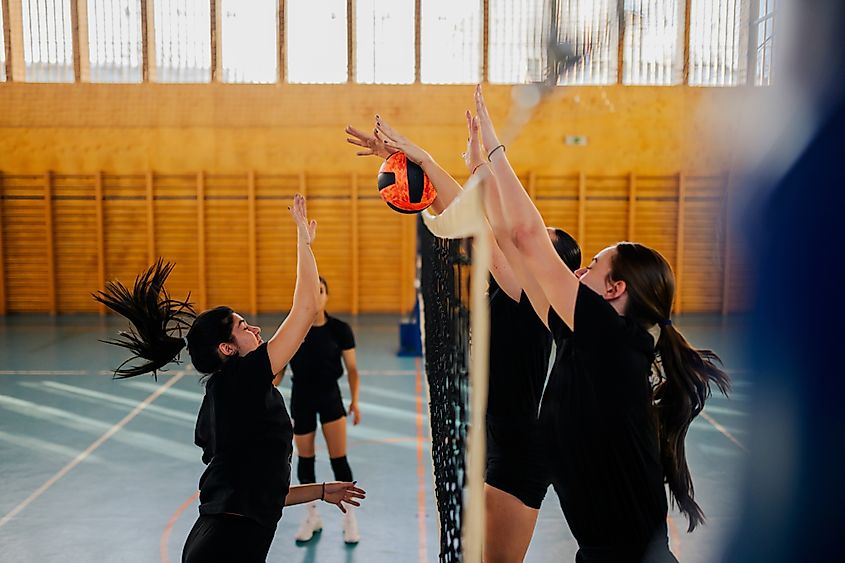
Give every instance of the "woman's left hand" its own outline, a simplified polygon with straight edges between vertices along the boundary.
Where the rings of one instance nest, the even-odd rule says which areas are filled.
[[[400,151],[397,149],[390,149],[384,145],[383,141],[376,136],[375,132],[371,135],[350,125],[346,127],[345,131],[349,137],[347,137],[347,142],[365,149],[356,153],[357,156],[377,156],[385,159],[394,153]]]
[[[465,164],[471,173],[487,161],[485,151],[481,140],[481,136],[479,128],[479,121],[478,117],[473,117],[469,111],[466,111],[466,116],[468,131],[467,151],[463,154]]]
[[[354,401],[350,403],[349,412],[352,416],[353,425],[358,425],[360,421],[360,412],[359,407],[357,402]]]
[[[366,492],[354,485],[358,482],[342,482],[336,481],[334,482],[326,482],[324,486],[325,488],[324,501],[336,505],[344,514],[347,511],[343,504],[344,503],[357,507],[361,504],[354,499],[362,499],[366,498]]]

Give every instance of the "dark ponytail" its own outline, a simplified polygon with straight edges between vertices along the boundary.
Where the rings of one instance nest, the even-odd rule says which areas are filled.
[[[610,276],[613,281],[625,281],[628,295],[628,304],[624,314],[647,329],[656,324],[662,328],[656,346],[657,350],[653,397],[664,477],[669,488],[673,501],[688,520],[689,533],[704,521],[704,513],[694,499],[694,488],[685,455],[685,439],[691,422],[702,410],[711,393],[711,382],[726,396],[730,388],[730,381],[726,373],[716,365],[722,362],[712,350],[695,350],[669,320],[675,292],[674,276],[668,262],[656,251],[640,244],[624,242],[616,245],[616,253],[613,257]]]
[[[131,325],[129,331],[119,331],[120,338],[102,341],[131,351],[133,355],[114,370],[114,377],[120,379],[151,373],[156,376],[158,371],[174,360],[185,346],[181,333],[191,327],[191,322],[196,315],[190,302],[171,299],[164,285],[174,266],[158,258],[157,262],[136,278],[131,293],[121,282],[111,281],[106,284],[105,290],[93,294],[93,298],[130,321]],[[145,360],[140,364],[123,368],[126,364],[137,359]]]

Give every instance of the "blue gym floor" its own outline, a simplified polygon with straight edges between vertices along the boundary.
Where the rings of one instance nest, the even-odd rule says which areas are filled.
[[[52,318],[43,316],[0,316],[0,559],[5,562],[179,562],[182,544],[196,517],[195,486],[204,467],[193,443],[194,422],[203,392],[196,373],[175,367],[156,382],[149,377],[123,381],[112,381],[110,372],[124,357],[122,351],[98,342],[124,325],[116,319],[82,316]],[[320,505],[325,530],[307,545],[297,545],[293,538],[304,512],[301,507],[286,508],[267,561],[392,563],[436,561],[438,552],[437,518],[433,492],[426,397],[416,358],[397,358],[398,318],[390,316],[347,317],[356,332],[361,383],[362,424],[349,427],[349,458],[354,474],[369,495],[358,515],[363,540],[354,548],[342,544],[340,512],[329,504]],[[691,429],[686,444],[698,500],[708,517],[706,527],[686,535],[684,519],[674,512],[670,517],[671,547],[682,562],[715,561],[738,515],[738,486],[745,453],[747,399],[751,392],[738,344],[742,328],[740,319],[688,316],[680,318],[678,324],[695,346],[712,348],[721,355],[736,384],[730,401],[716,395]],[[552,490],[544,502],[526,562],[574,561],[575,548]],[[325,447],[318,438],[317,480],[332,480]],[[273,330],[281,318],[268,316],[257,319],[266,332]],[[283,383],[283,395],[289,400],[289,382]],[[341,388],[349,395],[345,378]]]

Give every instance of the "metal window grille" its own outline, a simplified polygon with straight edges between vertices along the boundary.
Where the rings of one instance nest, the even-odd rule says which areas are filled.
[[[155,25],[156,78],[157,82],[209,82],[211,77],[211,52],[210,37],[211,33],[210,4],[208,0],[155,0]]]
[[[415,4],[414,0],[357,0],[355,24],[356,32],[356,83],[399,84],[413,83],[415,78],[415,33],[414,18]]]
[[[668,85],[680,83],[683,78],[684,4],[683,0],[626,0],[624,4],[623,84]]]
[[[287,43],[287,67],[288,81],[292,83],[343,83],[347,81],[348,66],[347,61],[347,4],[345,0],[323,0],[316,2],[309,0],[288,0],[287,5],[286,29]]]
[[[489,39],[488,43],[489,63],[489,79],[490,83],[516,84],[538,82],[544,79],[547,35],[545,24],[547,0],[489,0]]]
[[[692,0],[690,19],[689,68],[689,84],[700,86],[734,86],[743,80],[741,36],[742,6],[743,0]]]
[[[755,80],[755,85],[770,85],[772,78],[771,74],[772,68],[774,50],[775,32],[775,16],[778,2],[775,0],[757,0],[759,3],[759,17],[756,22],[751,23],[757,26],[757,34],[756,57]]]
[[[421,81],[425,83],[446,84],[471,84],[481,80],[482,31],[482,7],[480,2],[445,0],[428,0],[422,3],[421,26]]]
[[[237,83],[275,83],[277,76],[277,26],[278,4],[277,0],[251,0],[247,3],[240,0],[222,0],[222,55],[223,81]]]
[[[70,4],[70,0],[22,0],[22,12],[25,76],[26,80],[32,82],[73,82],[74,78]]]
[[[88,35],[90,70],[90,81],[95,82],[117,82],[126,83],[141,82],[142,74],[141,0],[88,0]]]
[[[560,76],[559,84],[606,84],[615,83],[617,79],[619,22],[617,0],[550,0],[550,13],[552,34],[557,36],[557,42],[571,44],[575,54],[581,57],[579,62],[568,69]]]

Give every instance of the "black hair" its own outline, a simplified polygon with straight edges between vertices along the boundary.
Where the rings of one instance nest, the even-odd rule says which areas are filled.
[[[704,521],[704,513],[694,499],[694,488],[685,453],[685,438],[691,422],[703,409],[705,402],[711,395],[711,384],[715,384],[725,396],[731,387],[728,375],[716,365],[722,362],[713,351],[695,349],[669,321],[675,290],[675,280],[670,266],[663,256],[655,250],[637,243],[621,242],[616,245],[611,265],[610,281],[625,281],[628,295],[625,315],[646,328],[658,324],[662,328],[656,344],[657,354],[653,397],[664,477],[674,501],[688,520],[690,532]]]
[[[204,312],[197,316],[192,303],[187,300],[181,301],[170,297],[164,285],[175,265],[159,258],[152,266],[136,278],[131,292],[118,281],[111,281],[106,284],[105,290],[94,293],[93,298],[130,321],[129,331],[119,331],[119,338],[102,341],[129,350],[133,355],[114,370],[114,377],[120,379],[151,373],[156,377],[158,372],[171,362],[178,362],[179,353],[187,346],[194,367],[201,373],[210,374],[220,369],[224,361],[217,352],[219,343],[232,341],[233,311],[227,307],[218,307]],[[143,361],[139,364],[125,367],[128,363],[139,359]]]
[[[569,269],[574,272],[581,267],[582,255],[581,248],[575,239],[567,232],[558,228],[551,228],[554,235],[551,239],[554,247],[557,253]]]

